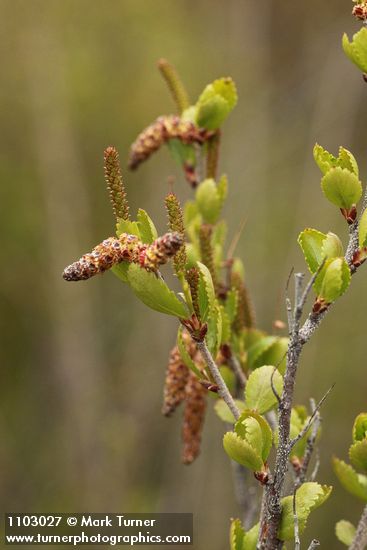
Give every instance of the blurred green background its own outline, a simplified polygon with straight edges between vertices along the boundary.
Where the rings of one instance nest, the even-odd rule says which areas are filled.
[[[320,174],[311,157],[315,140],[335,152],[340,143],[355,153],[364,176],[366,172],[366,85],[341,50],[341,34],[359,29],[350,16],[351,4],[348,0],[298,2],[221,0],[1,0],[0,85],[0,230],[2,263],[0,293],[1,315],[0,479],[2,511],[192,511],[195,515],[195,548],[227,549],[229,518],[238,514],[232,486],[230,465],[220,445],[223,426],[209,410],[200,458],[189,468],[180,464],[180,412],[170,421],[160,415],[162,388],[168,353],[175,340],[176,321],[148,310],[110,273],[81,284],[66,284],[61,277],[62,269],[112,232],[114,226],[103,178],[103,149],[113,143],[120,152],[132,210],[146,208],[162,232],[166,225],[163,205],[168,175],[176,175],[175,191],[183,201],[191,192],[164,149],[133,175],[126,170],[127,149],[140,130],[159,115],[175,109],[155,65],[162,55],[178,67],[194,100],[208,81],[230,74],[237,83],[240,102],[224,129],[221,169],[229,175],[230,193],[226,210],[232,234],[244,217],[248,221],[238,249],[245,261],[248,282],[255,301],[259,325],[270,331],[274,319],[284,319],[283,291],[290,268],[305,270],[296,240],[299,231],[308,226],[348,234],[338,210],[321,198]],[[335,522],[342,517],[355,522],[363,506],[339,487],[329,465],[333,453],[345,459],[355,415],[366,407],[366,270],[360,270],[348,294],[340,300],[304,353],[297,386],[297,399],[305,404],[311,395],[318,399],[334,381],[337,385],[323,408],[320,481],[336,485],[331,500],[310,520],[305,539],[319,538],[324,548],[341,548],[333,535]]]

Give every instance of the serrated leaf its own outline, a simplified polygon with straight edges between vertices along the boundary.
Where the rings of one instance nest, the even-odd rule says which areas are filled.
[[[256,550],[259,533],[260,525],[261,524],[257,523],[247,532],[246,531],[243,543],[243,550]]]
[[[162,279],[157,277],[154,273],[148,272],[136,264],[130,264],[127,273],[127,279],[132,289],[138,298],[146,305],[152,309],[166,314],[175,316],[179,318],[184,318],[188,316],[188,311],[185,305],[178,299],[176,295],[167,285]]]
[[[281,375],[278,371],[274,371],[274,366],[262,366],[253,371],[250,375],[246,384],[245,391],[246,407],[255,410],[261,414],[267,412],[277,404],[277,400],[272,390],[271,383],[271,378],[273,375],[273,384],[278,394],[281,395],[283,388],[283,379]]]
[[[232,323],[236,317],[238,305],[238,293],[236,289],[231,289],[233,290],[228,291],[226,297],[225,306],[224,304],[225,311],[229,319],[230,323]]]
[[[200,255],[196,246],[191,243],[186,243],[185,247],[186,251],[186,255],[187,261],[185,267],[187,270],[193,268],[191,267],[195,267],[200,258]]]
[[[247,440],[249,434],[253,433],[253,430],[251,430],[251,426],[248,422],[251,418],[251,421],[255,420],[258,424],[260,428],[262,436],[262,440],[261,449],[259,446],[258,448],[264,462],[266,461],[270,452],[273,440],[273,435],[270,427],[266,420],[259,414],[256,411],[245,409],[241,414],[235,425],[235,432],[242,438]],[[256,443],[259,443],[258,439]]]
[[[335,532],[338,540],[344,544],[349,547],[352,543],[354,539],[356,533],[356,529],[352,523],[348,521],[344,520],[340,520],[335,527]]]
[[[352,433],[353,440],[355,441],[359,441],[364,439],[367,438],[367,413],[360,413],[356,418],[354,422]]]
[[[344,293],[350,284],[351,275],[349,267],[344,258],[336,258],[332,259],[327,259],[315,281],[314,286],[315,290],[319,297],[320,297],[328,303],[332,303]]]
[[[231,322],[224,307],[221,304],[220,308],[222,321],[222,329],[221,342],[223,343],[227,343],[230,341],[231,337]]]
[[[138,224],[137,222],[128,220],[121,219],[117,222],[116,227],[116,233],[119,237],[122,233],[126,233],[137,236],[137,237],[141,238]]]
[[[338,478],[342,486],[349,492],[362,500],[367,502],[367,476],[362,474],[358,474],[353,468],[353,467],[347,464],[343,461],[334,457],[333,460],[333,465],[334,471]]]
[[[216,301],[214,287],[211,275],[208,269],[205,265],[200,262],[197,262],[197,266],[200,272],[199,285],[198,291],[199,307],[202,322],[205,322],[207,320],[209,313],[215,305]]]
[[[358,178],[359,172],[358,165],[355,158],[351,152],[346,149],[342,147],[339,148],[339,155],[337,158],[322,147],[318,144],[316,144],[313,149],[313,153],[315,161],[324,175],[331,169],[336,167],[345,168],[354,173]]]
[[[214,407],[215,412],[222,421],[233,424],[235,423],[235,419],[232,413],[223,399],[218,399],[215,404]],[[236,405],[240,412],[244,410],[245,406],[244,402],[236,399],[234,401]]]
[[[208,85],[201,94],[196,104],[196,122],[199,127],[203,127],[211,130],[215,130],[219,128],[225,119],[237,103],[237,93],[235,85],[231,78],[221,78]]]
[[[276,341],[267,349],[261,357],[261,362],[264,364],[277,366],[278,372],[282,375],[284,374],[286,367],[286,355],[288,347],[289,341],[289,337],[276,337]]]
[[[367,247],[367,208],[362,214],[361,218],[360,219],[358,228],[359,240],[359,247],[362,248]]]
[[[231,393],[234,391],[236,383],[236,377],[232,369],[225,365],[223,365],[219,367],[220,372],[225,383]]]
[[[321,181],[321,186],[324,194],[329,201],[340,208],[349,209],[360,200],[362,193],[362,187],[361,183],[356,175],[348,170],[337,167],[329,170],[323,177]]]
[[[363,471],[367,473],[367,439],[363,439],[352,444],[349,450],[349,456],[350,460],[354,467]]]
[[[254,369],[258,367],[263,365],[262,359],[266,351],[267,351],[274,345],[278,338],[274,336],[265,336],[254,343],[248,350],[248,364],[249,368]]]
[[[223,438],[223,445],[226,452],[232,460],[233,460],[255,472],[263,469],[264,464],[261,458],[252,447],[235,432],[227,432]]]
[[[322,504],[330,495],[332,488],[327,486],[323,486],[315,482],[306,482],[300,486],[296,494],[296,508],[299,526],[299,532],[302,533],[305,529],[308,517],[312,510],[313,510]],[[278,537],[283,541],[294,539],[294,526],[293,503],[293,495],[282,498],[282,514],[280,526],[278,532]]]
[[[191,357],[187,349],[183,336],[183,331],[181,326],[178,331],[177,338],[177,344],[180,354],[181,358],[184,363],[199,379],[204,377],[202,373],[197,367]]]
[[[222,318],[220,309],[216,303],[210,310],[210,313],[207,318],[207,329],[206,340],[209,350],[214,357],[218,354],[219,348],[221,344],[222,330]]]
[[[199,211],[202,216],[204,221],[210,224],[215,224],[220,214],[222,205],[221,202],[215,181],[212,179],[206,179],[200,183],[196,191],[196,201]]]
[[[235,519],[231,521],[230,532],[230,550],[244,550],[243,544],[244,540],[245,532],[239,519]]]
[[[137,216],[137,220],[140,237],[143,243],[150,244],[156,239],[158,235],[157,231],[153,222],[145,210],[139,208]]]
[[[298,237],[298,242],[302,250],[307,264],[311,273],[316,272],[318,268],[322,261],[323,257],[322,245],[327,235],[315,229],[309,228],[301,232]]]
[[[342,40],[343,49],[345,53],[354,64],[363,72],[367,72],[367,28],[362,28],[361,30],[354,34],[351,42],[349,41],[348,36],[344,33]]]
[[[325,239],[322,244],[322,258],[329,258],[342,257],[344,254],[343,246],[341,241],[339,237],[335,234],[331,232],[328,232]]]

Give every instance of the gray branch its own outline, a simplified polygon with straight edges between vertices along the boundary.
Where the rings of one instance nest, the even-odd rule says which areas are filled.
[[[364,550],[367,544],[367,505],[366,505],[363,512],[358,525],[355,537],[349,549],[350,550]]]

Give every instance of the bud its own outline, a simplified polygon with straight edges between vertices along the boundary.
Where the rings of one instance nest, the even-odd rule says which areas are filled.
[[[183,215],[180,203],[177,197],[174,193],[169,193],[165,199],[165,204],[168,216],[168,224],[169,228],[172,232],[176,232],[180,234],[184,241],[185,234],[183,218]],[[174,257],[174,264],[176,273],[179,274],[184,271],[187,260],[185,246],[182,246]]]
[[[68,281],[76,281],[89,279],[95,275],[102,273],[119,263],[123,261],[132,262],[138,262],[141,243],[137,236],[122,233],[119,238],[113,237],[108,238],[94,248],[91,252],[84,255],[77,261],[66,268],[63,273],[63,278]]]
[[[105,176],[112,206],[117,220],[121,219],[128,220],[129,218],[129,208],[126,193],[123,182],[120,168],[119,155],[117,151],[114,147],[108,147],[104,153],[104,162]]]
[[[186,395],[182,434],[183,443],[182,458],[183,464],[191,464],[200,453],[201,437],[205,416],[206,406],[206,397],[207,391],[193,373],[190,371],[186,388]]]
[[[150,271],[157,271],[160,265],[167,263],[167,261],[177,253],[183,243],[183,239],[181,235],[175,231],[171,233],[168,233],[156,239],[152,244],[145,247],[141,250],[139,261],[141,266]]]
[[[171,415],[185,398],[185,389],[189,374],[189,369],[183,362],[177,346],[175,346],[171,351],[168,366],[167,368],[164,389],[164,400],[162,410],[162,414],[167,417]]]
[[[161,116],[152,124],[145,129],[131,146],[128,165],[131,170],[136,169],[140,163],[147,159],[166,142],[171,139],[178,139],[186,144],[192,144],[196,143],[203,144],[212,134],[212,132],[199,128],[189,121],[185,121],[175,115]]]

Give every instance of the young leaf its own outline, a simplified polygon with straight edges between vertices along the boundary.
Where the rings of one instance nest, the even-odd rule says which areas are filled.
[[[262,360],[265,353],[274,345],[278,338],[274,336],[266,336],[254,342],[248,350],[248,364],[249,368],[254,369],[265,364]]]
[[[119,279],[126,283],[128,282],[127,273],[130,263],[126,262],[122,262],[112,267],[111,270]]]
[[[237,93],[235,85],[231,78],[221,78],[206,86],[199,98],[196,105],[196,122],[198,126],[211,130],[215,130],[219,128],[236,104],[237,102]]]
[[[367,502],[367,476],[357,473],[351,466],[347,464],[343,461],[339,459],[334,457],[333,460],[333,465],[334,471],[338,478],[342,486],[349,492],[362,500]]]
[[[233,322],[236,316],[238,304],[238,293],[235,289],[231,289],[233,290],[228,291],[226,297],[226,301],[224,306],[225,310],[226,313],[231,324]]]
[[[207,320],[209,313],[212,309],[216,303],[215,292],[213,283],[211,275],[208,269],[205,265],[200,262],[197,262],[197,266],[200,272],[199,289],[199,307],[201,315],[201,319],[204,323]]]
[[[340,520],[336,525],[335,530],[338,540],[344,544],[349,547],[352,543],[355,537],[356,529],[352,523],[348,521],[344,520]]]
[[[221,206],[223,206],[224,201],[227,197],[228,189],[228,182],[227,175],[223,174],[220,179],[217,185],[217,191]]]
[[[196,202],[198,206],[199,211],[203,218],[204,222],[211,224],[215,224],[220,214],[222,204],[220,198],[215,181],[212,179],[207,179],[201,182],[196,191]]]
[[[206,341],[209,349],[212,355],[216,358],[218,351],[221,344],[222,332],[222,317],[221,312],[219,307],[216,303],[211,309],[209,315],[207,319],[207,328]]]
[[[367,208],[363,213],[360,219],[358,228],[359,236],[359,247],[362,248],[367,247]]]
[[[277,401],[271,386],[271,378],[273,374],[273,384],[278,394],[281,395],[283,387],[283,379],[281,375],[277,370],[274,372],[274,366],[262,366],[253,371],[250,375],[246,384],[245,392],[246,404],[246,408],[255,410],[262,415],[276,405]]]
[[[235,419],[232,413],[223,399],[218,399],[214,405],[214,409],[219,418],[223,421],[227,423],[233,424],[235,423]],[[243,411],[245,406],[243,401],[235,399],[235,403],[240,411]]]
[[[356,418],[354,422],[353,429],[352,433],[354,442],[355,441],[359,441],[364,439],[367,438],[367,413],[360,413]]]
[[[245,532],[239,519],[234,519],[231,521],[230,532],[230,550],[244,550],[244,540]]]
[[[266,461],[270,452],[273,440],[272,430],[266,420],[259,414],[255,411],[245,409],[242,413],[235,425],[235,432],[250,443],[254,441],[254,436],[259,446],[260,440],[254,432],[254,421],[259,425],[261,433],[261,446],[257,447],[258,451],[261,455],[264,462]]]
[[[339,237],[335,234],[331,232],[328,232],[325,239],[322,244],[322,256],[326,258],[330,258],[341,257],[344,255],[343,246],[341,241]]]
[[[289,341],[289,337],[277,337],[277,339],[271,347],[263,354],[261,358],[264,364],[272,365],[277,366],[277,371],[282,375],[284,374],[286,367],[286,355],[288,347]]]
[[[342,42],[343,49],[348,58],[363,72],[367,72],[367,29],[363,27],[361,30],[354,34],[351,42],[349,41],[348,37],[344,32]]]
[[[315,229],[308,228],[301,232],[298,238],[298,242],[302,250],[307,264],[311,273],[315,273],[317,270],[323,259],[323,252],[322,247],[323,243],[326,238],[325,234]]]
[[[360,200],[362,193],[362,187],[361,183],[356,175],[347,169],[342,169],[340,166],[329,170],[323,177],[321,181],[321,186],[325,196],[330,202],[343,209],[349,209]]]
[[[119,237],[122,233],[126,233],[130,234],[135,235],[140,238],[141,238],[139,227],[137,222],[123,219],[120,219],[116,225],[116,233]]]
[[[143,243],[150,244],[156,239],[158,235],[157,231],[153,222],[145,210],[139,209],[137,214],[138,226],[139,231],[141,239]]]
[[[367,473],[367,439],[363,439],[365,440],[358,441],[351,445],[349,452],[349,456],[350,460],[354,467],[363,471]]]
[[[297,490],[296,497],[296,508],[299,525],[299,529],[300,533],[304,532],[309,514],[316,508],[320,506],[330,495],[332,488],[328,486],[323,486],[314,482],[306,482]],[[294,539],[294,524],[293,501],[293,495],[282,498],[282,514],[281,521],[278,533],[278,537],[283,541]]]
[[[358,178],[359,172],[358,165],[355,158],[350,151],[342,147],[339,148],[339,154],[338,159],[334,156],[317,143],[314,147],[313,153],[315,161],[324,175],[331,169],[336,167],[345,168],[354,173]]]
[[[179,300],[175,294],[166,284],[162,279],[157,277],[154,273],[146,271],[136,264],[130,264],[127,273],[127,279],[132,289],[138,298],[146,305],[152,309],[166,314],[175,316],[179,318],[184,318],[188,316],[188,311],[185,305]]]
[[[315,281],[314,286],[315,290],[319,296],[328,303],[332,303],[344,293],[348,287],[350,283],[351,276],[349,267],[344,258],[339,258],[331,259],[333,258],[326,260],[326,261]]]
[[[264,465],[262,460],[258,453],[251,447],[251,445],[244,440],[235,432],[226,432],[223,438],[223,445],[226,452],[232,460],[233,460],[255,472],[263,470]]]

